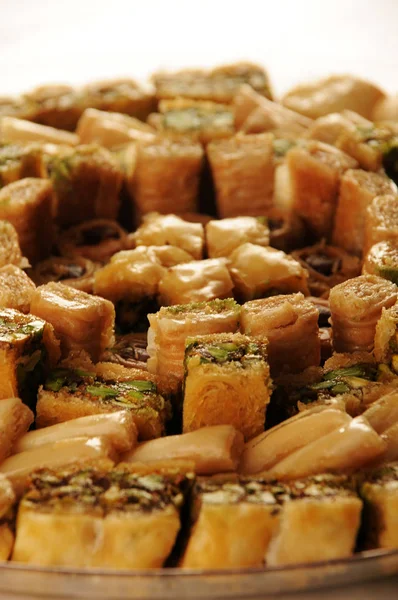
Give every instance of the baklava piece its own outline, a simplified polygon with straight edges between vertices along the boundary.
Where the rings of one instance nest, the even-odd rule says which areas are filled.
[[[87,372],[80,369],[56,369],[51,372],[38,394],[36,423],[40,427],[45,427],[80,417],[104,413],[112,413],[124,410],[131,414],[138,431],[138,437],[142,440],[155,438],[164,434],[166,421],[170,416],[170,408],[168,402],[158,393],[156,384],[153,377],[141,370],[125,368],[120,365],[102,363],[102,368],[100,373]]]
[[[228,217],[266,215],[273,205],[274,177],[275,168],[274,161],[273,136],[268,134],[243,136],[239,135],[230,139],[211,143],[207,149],[207,153],[212,172],[216,193],[216,201],[218,214],[222,218]]]
[[[376,196],[392,194],[397,191],[395,184],[385,176],[380,174],[363,171],[364,170],[348,170],[341,178],[340,188],[336,213],[332,239],[334,244],[343,248],[347,251],[360,256],[363,248],[366,210]]]
[[[270,233],[266,219],[251,217],[235,217],[235,218],[212,220],[205,225],[207,251],[210,258],[228,257],[236,248],[243,244],[248,242],[260,246],[269,246]]]
[[[123,455],[122,461],[132,463],[142,463],[150,465],[157,462],[161,456],[163,460],[185,460],[193,462],[195,473],[202,475],[209,475],[228,472],[237,470],[244,445],[243,435],[231,425],[216,425],[201,428],[191,432],[177,435],[173,435],[148,441],[140,444],[131,451]]]
[[[329,301],[333,334],[333,345],[336,352],[373,351],[376,325],[382,313],[382,308],[390,308],[397,300],[397,286],[391,282],[374,275],[362,275],[335,286],[330,292]]]
[[[36,288],[31,303],[31,313],[45,320],[53,325],[55,333],[61,344],[61,350],[64,355],[72,351],[85,350],[94,361],[98,360],[105,348],[111,346],[114,340],[114,330],[115,312],[113,304],[106,299],[94,296],[62,284],[52,282]]]
[[[122,330],[129,331],[136,326],[146,323],[146,316],[149,310],[153,307],[159,284],[165,270],[160,263],[155,254],[145,247],[139,247],[133,250],[124,251],[114,255],[108,264],[97,270],[94,276],[94,293],[113,302],[116,309],[116,322]]]
[[[57,222],[60,226],[65,227],[91,219],[97,218],[112,219],[116,220],[118,214],[120,201],[119,194],[122,184],[123,174],[109,151],[96,145],[82,145],[72,148],[59,150],[49,161],[49,173],[57,200],[56,215]]]
[[[353,111],[366,118],[370,118],[374,107],[385,95],[381,89],[369,82],[350,75],[334,75],[327,78],[315,81],[311,83],[299,85],[286,93],[282,100],[283,105],[302,114],[312,118],[317,118],[331,113],[340,112],[345,109]]]
[[[53,219],[54,202],[52,185],[48,180],[36,178],[26,178],[10,184],[0,190],[0,218],[9,221],[14,227],[17,232],[22,253],[26,256],[32,264],[46,258],[50,255],[54,238]]]
[[[186,549],[179,566],[188,569],[206,569],[259,567],[263,565],[268,546],[278,527],[281,508],[279,497],[289,492],[285,486],[254,481],[243,481],[218,476],[208,479],[198,480],[194,487],[191,508],[192,527]]]
[[[318,238],[331,236],[333,221],[337,205],[337,201],[341,176],[347,169],[354,169],[357,165],[356,161],[333,146],[314,141],[309,141],[304,145],[296,146],[287,152],[286,159],[290,178],[294,210],[305,222],[311,234]]]
[[[366,481],[361,486],[360,492],[365,504],[364,520],[367,545],[373,548],[398,548],[398,463],[392,463],[370,472],[366,477]]]
[[[154,129],[149,125],[133,117],[119,113],[102,111],[92,108],[87,108],[79,120],[76,132],[79,136],[81,144],[90,144],[94,143],[102,146],[106,148],[112,148],[140,140],[144,141],[153,139],[155,135]]]
[[[27,315],[11,309],[1,309],[0,314],[0,364],[1,368],[0,387],[0,398],[20,397],[28,404],[34,405],[36,400],[36,394],[38,387],[43,381],[47,372],[57,361],[59,357],[59,342],[55,339],[52,326],[43,320],[32,315]]]
[[[271,247],[264,247],[249,243],[245,243],[234,250],[229,258],[229,268],[237,296],[244,301],[276,295],[290,293],[301,292],[305,295],[309,295],[308,282],[308,273],[297,260],[281,251]]]
[[[121,410],[113,413],[102,413],[80,417],[39,429],[33,430],[19,437],[13,448],[13,453],[19,453],[34,450],[44,445],[52,444],[64,440],[86,437],[90,438],[103,437],[108,439],[114,448],[116,452],[121,453],[134,451],[137,441],[137,431],[132,414],[125,410]]]
[[[271,382],[269,372],[266,341],[258,339],[254,340],[240,334],[215,334],[187,338],[184,363],[185,371],[183,409],[183,432],[190,432],[205,426],[231,424],[242,433],[246,439],[252,438],[264,430],[266,411],[271,395]]]
[[[267,566],[276,566],[347,558],[353,554],[355,547],[361,519],[362,503],[356,494],[355,483],[351,478],[343,476],[336,476],[329,474],[322,475],[289,483],[289,492],[290,500],[285,501],[280,519],[280,526],[268,549],[266,560]]]
[[[145,215],[142,223],[133,236],[137,246],[158,246],[171,245],[180,248],[190,254],[194,259],[199,260],[203,258],[204,236],[203,226],[199,223],[191,223],[184,220],[178,216],[173,214],[163,215],[156,213],[152,213]]]
[[[389,241],[398,244],[398,195],[386,195],[376,197],[368,207],[366,213],[365,222],[364,248],[363,246],[364,255],[375,244],[382,241]]]
[[[159,282],[159,297],[161,305],[166,305],[184,304],[228,298],[233,296],[233,284],[227,267],[226,260],[222,258],[216,259],[215,258],[198,261],[193,261],[177,265],[168,269]]]
[[[25,144],[33,142],[39,142],[49,144],[68,146],[76,146],[79,142],[79,137],[74,133],[39,124],[26,120],[18,118],[5,116],[1,118],[0,126],[2,139],[8,143]]]
[[[81,114],[81,110],[78,93],[75,89],[68,85],[53,84],[49,85],[40,86],[23,95],[23,100],[29,112],[29,119],[33,122],[63,130],[74,131]]]
[[[180,474],[136,473],[124,465],[111,470],[108,463],[100,463],[86,468],[78,466],[59,470],[42,469],[33,473],[30,479],[30,485],[20,504],[17,519],[16,542],[12,559],[16,561],[50,566],[101,567],[125,569],[162,567],[171,552],[180,528],[180,513],[191,479],[189,475]],[[46,535],[41,535],[44,527]]]
[[[199,182],[204,154],[201,145],[189,140],[173,140],[166,137],[158,137],[152,141],[138,143],[137,152],[129,158],[133,165],[128,165],[127,185],[140,215],[155,211],[165,214],[175,211],[177,213],[192,212],[198,209]]]
[[[150,89],[145,89],[134,80],[126,78],[122,79],[92,82],[81,89],[82,103],[84,107],[93,108],[103,111],[110,111],[129,115],[138,119],[145,121],[148,116],[156,107],[156,101],[154,95]]]
[[[11,264],[0,268],[0,307],[15,309],[24,313],[28,313],[30,309],[30,305],[33,294],[36,288],[32,280],[18,267]]]
[[[0,144],[0,188],[15,181],[28,177],[45,178],[47,174],[46,168],[42,152],[39,145],[31,144],[26,145],[10,144]]]
[[[318,312],[313,303],[305,299],[301,293],[282,295],[248,302],[242,306],[241,321],[241,329],[244,334],[255,337],[260,336],[266,337],[268,341],[268,355],[272,375],[279,375],[285,372],[300,372],[311,366],[318,366],[320,361],[320,347],[318,317]]]
[[[396,242],[387,240],[374,244],[364,258],[363,271],[362,269],[363,274],[372,274],[389,280],[398,285],[398,238]]]
[[[0,268],[9,265],[14,265],[21,268],[21,269],[29,267],[29,263],[27,259],[23,257],[20,247],[18,235],[14,226],[8,221],[4,220],[0,220]]]

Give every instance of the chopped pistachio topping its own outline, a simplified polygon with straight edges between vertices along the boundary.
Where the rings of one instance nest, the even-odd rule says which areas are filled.
[[[36,510],[40,507],[48,509],[64,510],[77,509],[90,509],[96,507],[106,513],[114,511],[148,511],[162,509],[169,505],[173,505],[180,509],[193,478],[192,475],[171,474],[163,475],[157,473],[142,475],[130,472],[126,469],[118,468],[106,471],[92,467],[81,469],[73,467],[59,470],[41,469],[31,474],[31,484],[23,500],[24,504],[32,507]]]
[[[45,323],[42,319],[26,315],[19,314],[14,311],[7,312],[2,310],[0,313],[0,341],[11,343],[28,337],[41,337],[44,331]]]
[[[264,360],[266,357],[266,351],[265,346],[258,343],[239,344],[232,342],[204,342],[199,340],[195,340],[187,346],[185,362],[187,367],[193,358],[195,365],[197,362],[197,358],[199,358],[199,364],[208,363],[218,363],[235,362],[243,367],[249,366],[251,360]]]
[[[230,298],[226,299],[217,299],[205,302],[199,302],[179,305],[175,305],[167,307],[163,307],[160,311],[164,314],[176,315],[190,313],[199,313],[203,312],[205,313],[216,314],[230,311],[232,310],[237,313],[240,311],[240,307],[238,303],[236,303],[234,299]]]
[[[214,110],[207,110],[201,107],[188,107],[186,108],[173,109],[165,112],[163,119],[163,124],[166,129],[172,129],[179,132],[196,131],[208,128],[222,129],[234,127],[234,116],[232,112],[220,109]]]

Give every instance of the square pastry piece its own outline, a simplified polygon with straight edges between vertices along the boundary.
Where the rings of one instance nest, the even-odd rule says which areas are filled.
[[[145,440],[155,438],[164,434],[165,422],[169,416],[169,405],[157,391],[157,387],[153,377],[146,372],[136,369],[130,369],[108,363],[101,363],[102,373],[98,374],[88,372],[78,369],[56,369],[52,371],[43,386],[39,390],[37,406],[37,415],[36,422],[39,427],[45,427],[84,416],[121,411],[126,411],[131,414],[138,431],[138,439]]]
[[[266,408],[270,400],[271,384],[267,359],[267,343],[259,339],[253,340],[240,334],[219,334],[187,338],[185,356],[185,371],[183,413],[183,432],[189,432],[204,426],[230,424],[242,432],[247,440],[264,431]]]
[[[85,350],[95,362],[99,360],[100,356],[105,349],[114,343],[114,332],[115,310],[113,304],[107,300],[72,288],[61,283],[55,283],[51,282],[36,289],[31,302],[31,313],[44,319],[53,325],[57,337],[61,343],[61,351],[65,355],[72,351]]]
[[[19,505],[13,560],[31,564],[51,566],[100,567],[129,569],[161,567],[171,552],[180,528],[180,509],[184,502],[184,495],[189,485],[190,477],[181,474],[135,473],[131,468],[120,466],[112,470],[110,462],[101,462],[92,466],[76,466],[57,470],[41,469],[32,474],[29,488]]]
[[[32,315],[25,315],[15,310],[3,308],[0,312],[0,399],[20,397],[28,404],[34,403],[38,386],[44,379],[45,373],[49,366],[55,363],[59,357],[59,349],[57,341],[54,336],[52,327],[43,320]]]

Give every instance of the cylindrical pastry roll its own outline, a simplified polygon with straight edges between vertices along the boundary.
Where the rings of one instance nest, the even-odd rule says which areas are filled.
[[[273,479],[290,480],[326,472],[341,473],[347,472],[351,473],[372,463],[383,454],[386,448],[386,444],[363,417],[357,417],[346,424],[305,445],[277,463],[267,471],[267,478]]]
[[[95,262],[106,262],[116,253],[122,250],[126,250],[129,244],[126,231],[115,221],[106,219],[93,219],[70,228],[62,233],[59,237],[58,248],[61,255],[67,257],[82,257]]]
[[[298,450],[318,439],[348,424],[351,420],[350,416],[341,410],[325,407],[321,409],[310,409],[286,420],[280,424],[260,434],[245,444],[240,466],[240,472],[247,474],[252,474],[266,471]]]
[[[208,256],[211,258],[228,257],[233,250],[244,243],[248,242],[262,246],[269,246],[269,230],[265,219],[250,217],[235,217],[235,218],[216,220],[212,220],[205,225],[206,240]]]
[[[294,210],[305,222],[310,232],[317,237],[329,236],[332,231],[334,215],[336,210],[340,179],[343,173],[348,169],[354,169],[357,165],[356,161],[336,148],[320,142],[310,140],[304,145],[294,147],[286,154],[286,161],[289,171],[291,190]]]
[[[283,105],[302,114],[312,118],[317,118],[331,113],[340,112],[345,109],[354,111],[366,118],[371,118],[374,106],[384,97],[384,92],[372,83],[350,75],[333,75],[333,76],[306,84],[299,85],[287,92],[281,101]]]
[[[320,242],[316,245],[293,251],[290,255],[297,260],[309,273],[308,285],[310,292],[313,296],[323,297],[327,298],[332,287],[354,277],[357,277],[361,272],[361,263],[360,259],[347,253],[343,249]]]
[[[148,333],[148,371],[156,375],[161,393],[176,393],[180,389],[184,375],[184,367],[183,363],[186,337],[191,336],[237,331],[239,324],[240,307],[233,299],[228,299],[167,307],[163,307],[155,314],[148,315],[150,326]]]
[[[310,366],[318,366],[320,361],[320,348],[318,318],[318,312],[314,305],[301,294],[282,295],[248,302],[242,306],[241,321],[241,331],[247,335],[254,336],[265,336],[268,340],[268,355],[272,375],[278,375],[282,372],[299,372]]]
[[[79,142],[79,138],[76,134],[61,130],[56,128],[38,124],[25,120],[7,116],[1,118],[0,127],[0,134],[2,141],[13,143],[41,142],[71,146],[76,146]]]
[[[17,232],[13,225],[8,221],[4,220],[0,220],[0,267],[8,265],[14,265],[21,268],[27,268],[29,264],[26,258],[24,258],[21,251]]]
[[[365,219],[365,226],[364,245],[363,249],[364,253],[368,252],[373,245],[381,241],[387,241],[398,242],[398,195],[383,195],[375,198],[367,209]]]
[[[152,140],[155,136],[155,131],[151,126],[137,119],[123,114],[101,111],[91,108],[87,108],[84,112],[79,120],[76,132],[80,139],[80,143],[85,144],[95,143],[106,148],[111,148],[139,140]]]
[[[129,412],[120,410],[121,412],[107,413],[85,416],[65,422],[59,423],[52,426],[34,430],[22,435],[13,446],[13,453],[18,453],[33,450],[47,444],[56,443],[57,441],[79,437],[104,437],[109,439],[116,452],[122,452],[133,451],[137,443],[137,430],[132,416]]]
[[[130,169],[131,173],[127,178],[128,187],[140,214],[156,211],[165,214],[174,211],[178,213],[196,211],[198,203],[199,181],[203,158],[203,150],[200,144],[185,140],[174,140],[159,137],[150,142],[138,142],[137,154],[132,158],[135,167]]]
[[[178,435],[169,436],[145,442],[122,456],[121,461],[134,463],[134,462],[150,464],[157,461],[161,458],[165,460],[193,460],[195,467],[195,473],[202,475],[208,475],[233,471],[237,469],[244,444],[242,434],[230,425],[217,425],[202,428],[192,432]]]
[[[229,267],[237,295],[245,301],[277,294],[300,292],[309,295],[307,280],[308,274],[298,261],[281,251],[270,247],[262,247],[249,243],[245,243],[233,251],[229,258]]]
[[[110,111],[129,115],[138,119],[145,121],[149,114],[156,109],[156,100],[151,89],[142,87],[135,81],[131,79],[126,78],[113,80],[99,81],[89,83],[80,90],[82,107],[87,108],[94,108],[103,111]]]
[[[365,274],[373,274],[389,280],[398,285],[398,238],[397,242],[387,241],[380,242],[372,246],[365,257],[362,273]]]
[[[397,186],[386,176],[361,170],[353,170],[349,169],[341,178],[341,182],[332,238],[334,245],[344,248],[346,251],[361,256],[363,248],[366,210],[376,196],[391,194],[397,193]]]
[[[122,183],[123,175],[116,161],[108,150],[95,145],[82,145],[75,148],[61,150],[49,160],[49,172],[57,200],[56,213],[56,219],[59,225],[65,227],[90,219],[98,218],[117,219],[120,203],[119,194]]]
[[[377,322],[381,315],[383,308],[389,308],[396,302],[398,295],[398,288],[391,282],[374,275],[362,275],[342,283],[331,289],[329,300],[333,333],[333,345],[336,352],[372,351],[374,344],[374,339]]]
[[[163,275],[159,283],[159,300],[161,305],[186,304],[213,300],[219,298],[229,298],[233,296],[233,283],[228,270],[226,259],[221,258],[217,258],[198,261],[193,261],[176,265],[168,269]]]
[[[22,252],[32,264],[49,256],[51,251],[54,237],[53,218],[53,189],[51,184],[47,179],[26,178],[10,184],[0,190],[0,218],[10,221],[17,231]]]
[[[216,199],[218,214],[222,218],[246,215],[251,216],[266,215],[268,210],[272,208],[273,204],[274,176],[275,167],[274,162],[273,136],[269,134],[261,134],[257,135],[237,136],[230,139],[209,144],[207,151],[216,190]]]
[[[34,269],[30,272],[30,276],[37,286],[45,284],[51,281],[56,282],[61,282],[76,289],[89,293],[93,293],[94,273],[97,267],[90,260],[80,257],[71,258],[61,257],[52,257],[44,261],[37,263]]]

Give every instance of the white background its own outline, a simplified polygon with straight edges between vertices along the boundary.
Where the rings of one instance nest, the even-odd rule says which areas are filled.
[[[276,92],[281,93],[296,82],[336,72],[353,72],[377,82],[390,92],[398,91],[398,0],[229,0],[29,0],[0,0],[0,94],[20,92],[40,83],[57,82],[82,83],[96,78],[131,75],[141,79],[160,67],[176,68],[186,66],[212,65],[238,59],[249,59],[263,63],[269,69]]]

